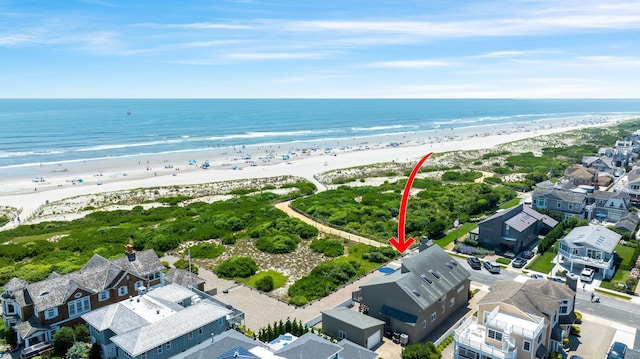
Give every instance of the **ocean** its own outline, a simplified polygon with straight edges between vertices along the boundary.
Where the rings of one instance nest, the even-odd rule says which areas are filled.
[[[341,139],[363,139],[376,135],[414,133],[442,128],[455,129],[510,124],[516,125],[543,120],[603,116],[640,114],[640,99],[572,99],[548,100],[471,99],[0,99],[0,169],[5,168],[116,157],[244,146],[282,145],[309,142],[338,144]]]

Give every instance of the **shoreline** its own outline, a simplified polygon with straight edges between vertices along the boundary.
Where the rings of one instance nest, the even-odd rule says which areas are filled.
[[[166,153],[73,162],[57,165],[29,166],[27,171],[8,171],[5,167],[0,184],[0,205],[22,209],[21,217],[26,218],[43,204],[71,197],[141,188],[200,184],[286,175],[304,178],[318,185],[313,175],[328,171],[385,162],[410,162],[418,159],[430,152],[450,152],[492,148],[498,145],[529,138],[585,128],[611,125],[637,118],[637,116],[620,115],[594,119],[577,118],[573,122],[566,119],[560,122],[543,121],[516,128],[492,126],[491,132],[479,132],[477,128],[441,129],[427,132],[383,135],[369,137],[366,142],[361,138],[354,138],[349,141],[340,140],[335,147],[328,141],[291,143],[286,146],[245,146],[237,148],[235,152],[217,152],[207,149],[198,151]],[[198,166],[209,159],[209,169],[203,169]],[[44,177],[44,182],[34,182],[34,177]],[[197,160],[197,165],[188,165],[188,160]]]

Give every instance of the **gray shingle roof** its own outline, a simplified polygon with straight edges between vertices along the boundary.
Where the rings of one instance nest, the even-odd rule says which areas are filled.
[[[350,341],[344,339],[336,344],[344,348],[339,354],[339,359],[375,359],[379,356],[374,352]]]
[[[338,307],[333,309],[322,311],[321,312],[323,316],[328,316],[348,323],[356,327],[361,329],[365,329],[377,326],[384,325],[384,322],[380,320],[350,309],[346,307]]]
[[[535,189],[532,194],[532,198],[544,197],[547,198],[554,198],[562,200],[566,202],[578,203],[582,203],[585,199],[586,195],[582,193],[578,193],[569,191],[552,189],[553,190],[539,189]]]
[[[135,261],[130,261],[125,257],[110,261],[98,255],[94,255],[81,270],[62,275],[52,276],[45,280],[27,285],[26,289],[27,295],[25,302],[30,300],[39,311],[63,304],[67,298],[79,289],[92,294],[100,292],[108,288],[128,272],[144,279],[149,274],[161,271],[163,267],[159,259],[153,250],[148,250],[137,253]]]
[[[260,342],[249,338],[235,330],[228,330],[223,333],[218,335],[213,338],[213,342],[207,341],[193,348],[187,350],[174,356],[173,359],[209,359],[216,358],[232,349],[239,347],[250,350],[256,347],[268,348],[266,345]]]
[[[111,305],[94,310],[82,316],[85,321],[99,331],[103,331],[109,329],[115,333],[116,335],[125,333],[131,330],[148,324],[148,321],[143,318],[133,311],[120,303],[116,303]]]
[[[187,288],[191,286],[197,287],[198,285],[207,282],[193,273],[192,273],[187,270],[175,268],[171,268],[164,276],[165,282],[170,283],[174,283],[182,286]]]
[[[564,240],[574,244],[587,245],[591,247],[596,248],[608,253],[613,253],[621,238],[621,235],[606,228],[600,225],[596,225],[592,226],[583,226],[574,228],[570,233],[565,236]]]
[[[28,282],[23,280],[16,277],[13,277],[10,281],[6,283],[3,287],[4,290],[10,292],[26,288],[28,284]]]
[[[436,302],[444,295],[452,289],[457,287],[466,281],[470,277],[470,273],[449,256],[446,252],[436,245],[433,245],[417,254],[402,258],[402,269],[390,275],[376,278],[363,285],[361,287],[393,282],[423,309],[429,307],[432,303]]]
[[[343,350],[341,346],[334,344],[311,333],[306,333],[288,345],[275,352],[275,354],[283,357],[287,359],[327,359],[331,358]]]
[[[207,300],[203,300],[178,312],[157,321],[113,337],[110,340],[132,356],[137,356],[170,341],[215,321],[231,313],[231,311],[224,308]]]
[[[528,280],[523,283],[514,281],[498,281],[486,296],[480,300],[479,304],[490,303],[504,303],[512,305],[527,313],[539,316],[545,316],[558,310],[560,300],[565,299],[574,298],[575,292],[565,284],[547,280]]]

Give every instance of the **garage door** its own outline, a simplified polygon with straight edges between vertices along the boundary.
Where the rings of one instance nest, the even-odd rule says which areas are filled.
[[[371,349],[380,343],[381,337],[381,331],[379,330],[377,331],[369,337],[367,339],[367,348],[370,349]]]

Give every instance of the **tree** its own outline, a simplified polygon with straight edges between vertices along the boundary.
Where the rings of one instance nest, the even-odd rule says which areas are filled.
[[[75,342],[69,349],[66,354],[66,358],[71,359],[78,359],[87,358],[89,355],[89,351],[85,343],[81,342]]]
[[[75,339],[76,341],[81,342],[88,342],[90,338],[90,334],[89,330],[87,326],[82,324],[79,324],[74,327]]]
[[[441,354],[433,342],[427,342],[426,344],[420,343],[414,343],[409,345],[403,350],[401,355],[402,359],[441,359]]]
[[[69,327],[63,327],[54,334],[54,354],[58,356],[62,356],[66,354],[68,350],[72,347],[75,342],[75,333],[73,329]]]
[[[256,263],[252,258],[248,257],[232,257],[224,261],[219,264],[216,270],[216,274],[221,277],[226,278],[233,278],[235,277],[246,278],[256,273],[258,267]]]

